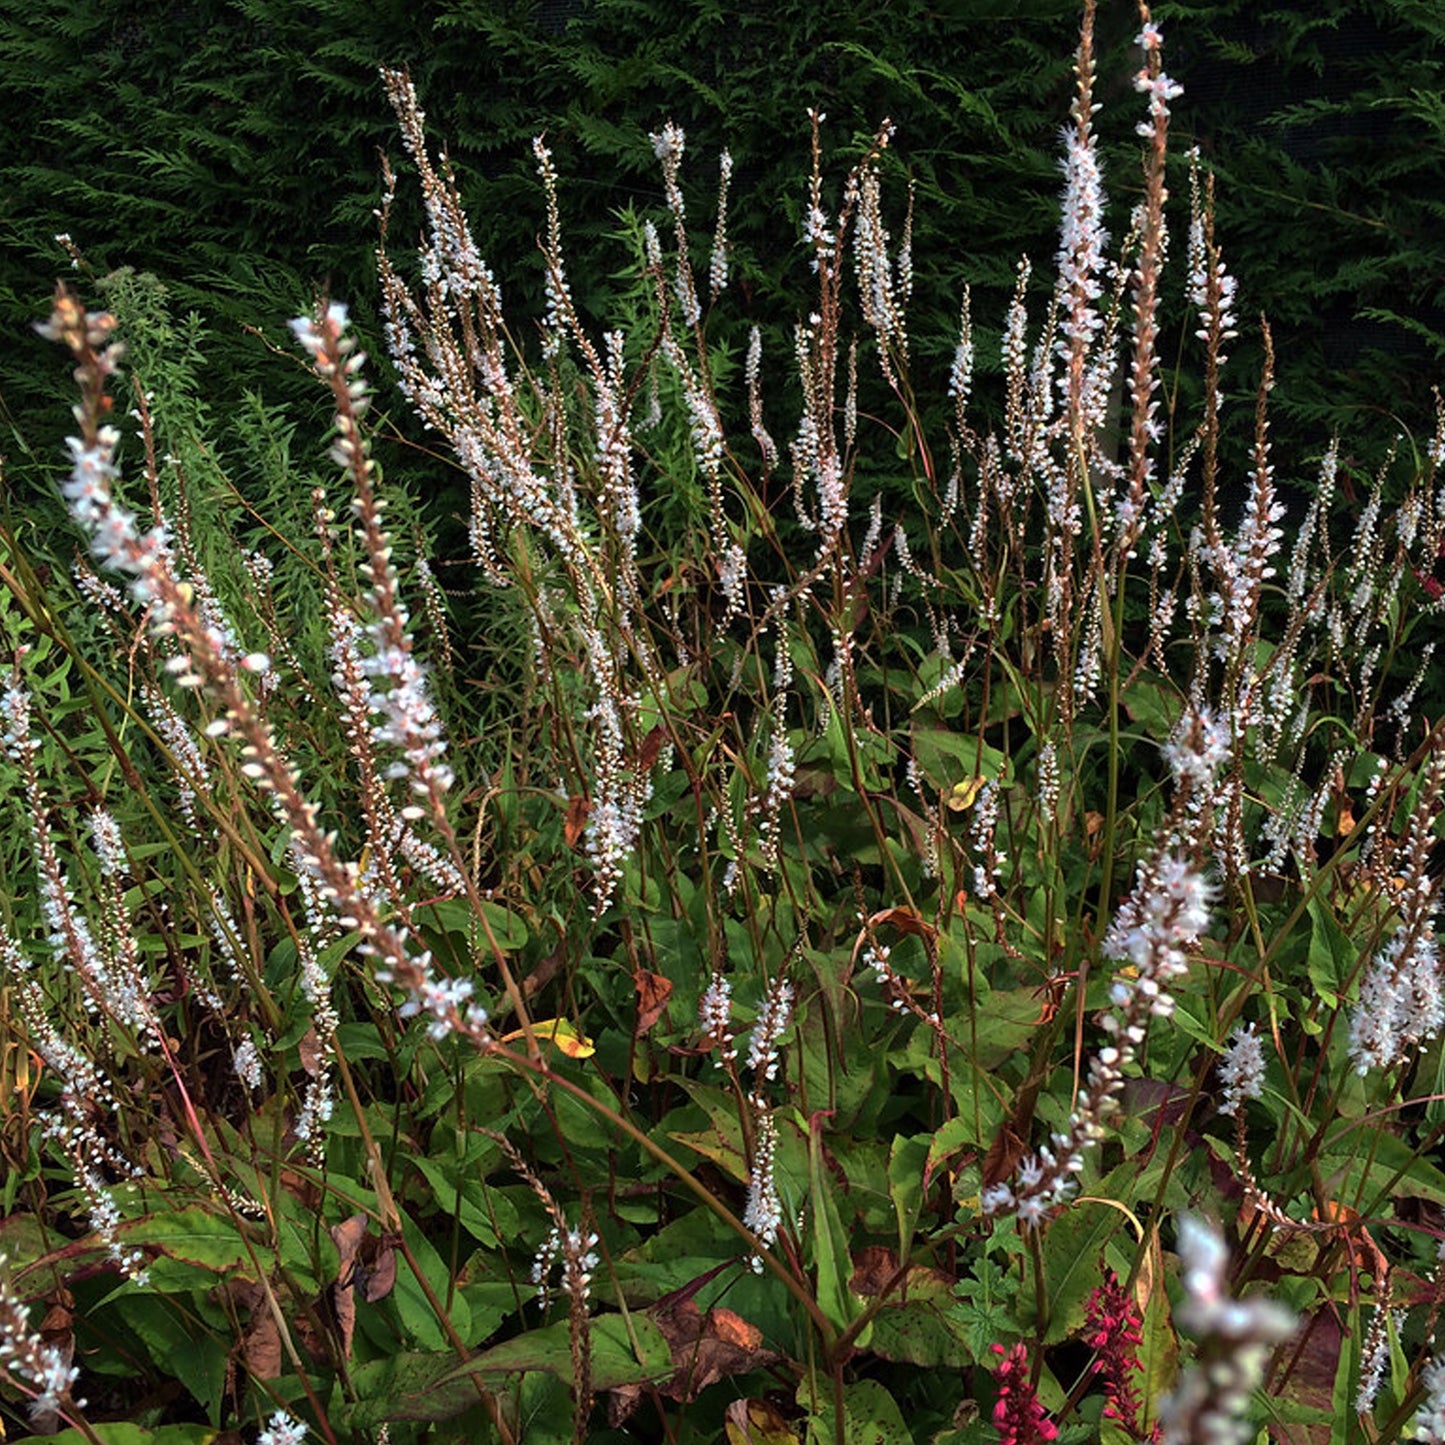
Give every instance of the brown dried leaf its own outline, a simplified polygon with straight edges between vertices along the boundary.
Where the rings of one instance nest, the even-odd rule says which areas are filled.
[[[278,1378],[282,1373],[282,1345],[279,1327],[265,1295],[258,1286],[253,1286],[255,1302],[251,1307],[251,1316],[243,1336],[242,1353],[247,1370],[254,1378],[266,1380]]]
[[[654,1311],[653,1318],[670,1346],[676,1373],[659,1388],[663,1394],[682,1403],[693,1401],[703,1389],[729,1375],[749,1372],[775,1362],[781,1356],[763,1348],[761,1330],[732,1311],[716,1306],[703,1316],[694,1300],[686,1297]]]
[[[660,722],[652,727],[644,738],[638,752],[636,771],[640,774],[650,771],[655,764],[667,739],[667,731]]]
[[[607,1415],[609,1427],[613,1429],[620,1429],[637,1409],[645,1396],[641,1385],[631,1384],[617,1387],[608,1392],[607,1405]]]
[[[877,1296],[893,1280],[898,1268],[898,1257],[892,1249],[884,1246],[865,1246],[854,1255],[854,1269],[849,1288],[852,1293],[866,1297]]]
[[[590,810],[590,804],[584,795],[574,795],[569,798],[564,820],[564,838],[568,847],[576,849],[583,835]]]
[[[1006,1122],[1001,1127],[985,1156],[982,1167],[981,1182],[984,1188],[1003,1182],[1012,1176],[1026,1149],[1025,1140]]]
[[[638,1014],[635,1026],[635,1037],[641,1038],[650,1030],[660,1017],[668,1004],[673,988],[672,981],[662,975],[640,969],[633,975],[638,995]]]
[[[396,1275],[396,1252],[393,1244],[383,1239],[378,1247],[375,1259],[364,1278],[363,1287],[363,1297],[367,1303],[374,1303],[386,1297],[395,1285]]]
[[[323,1064],[324,1052],[318,1035],[314,1027],[309,1029],[299,1042],[298,1047],[301,1066],[310,1077],[314,1078],[318,1076]]]
[[[868,919],[870,929],[889,925],[906,935],[922,937],[930,941],[936,940],[938,933],[937,927],[926,921],[915,909],[904,906],[897,906],[876,913]]]
[[[336,1280],[332,1287],[332,1301],[343,1358],[350,1359],[356,1314],[355,1290],[358,1268],[358,1255],[367,1233],[367,1215],[358,1212],[329,1230],[338,1251],[338,1271]]]

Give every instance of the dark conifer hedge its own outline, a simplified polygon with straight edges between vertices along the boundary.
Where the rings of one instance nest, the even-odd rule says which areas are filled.
[[[1049,253],[1076,7],[1071,0],[881,0],[840,8],[803,0],[739,4],[633,0],[108,0],[0,1],[6,143],[0,158],[0,322],[10,339],[0,355],[2,399],[22,433],[56,415],[52,372],[26,334],[66,261],[52,237],[67,231],[99,270],[125,264],[153,271],[211,322],[216,361],[239,385],[276,386],[261,345],[242,325],[274,326],[322,287],[351,300],[365,329],[372,309],[379,150],[399,151],[375,68],[405,62],[464,180],[483,244],[521,315],[540,306],[541,270],[533,240],[543,220],[528,142],[544,130],[561,174],[574,286],[583,309],[601,315],[611,275],[629,263],[616,214],[630,202],[660,212],[660,187],[646,133],[670,116],[689,132],[688,201],[701,236],[710,228],[718,151],[726,144],[737,162],[732,211],[740,310],[784,335],[807,300],[807,270],[798,241],[808,150],[807,105],[826,111],[825,144],[852,154],[886,114],[896,122],[894,206],[901,230],[908,177],[916,184],[914,333],[919,368],[946,366],[962,282],[972,283],[985,356],[1020,252]],[[1428,386],[1445,353],[1445,101],[1445,12],[1432,0],[1319,0],[1274,8],[1243,0],[1176,0],[1158,6],[1170,70],[1186,87],[1175,112],[1220,174],[1220,235],[1249,307],[1270,312],[1281,359],[1275,414],[1310,420],[1312,435],[1342,424],[1378,439],[1428,414]],[[1135,188],[1134,7],[1106,2],[1101,8],[1103,131],[1112,139],[1108,185],[1122,226]]]

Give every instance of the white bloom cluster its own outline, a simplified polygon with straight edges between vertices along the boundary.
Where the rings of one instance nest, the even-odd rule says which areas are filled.
[[[1247,1100],[1259,1098],[1263,1093],[1265,1062],[1263,1048],[1255,1025],[1236,1026],[1231,1035],[1232,1043],[1218,1072],[1219,1080],[1223,1087],[1224,1097],[1219,1107],[1219,1113],[1233,1116],[1238,1114],[1242,1106]]]
[[[235,1048],[233,1055],[233,1068],[236,1075],[249,1090],[254,1091],[260,1088],[263,1082],[263,1073],[259,1053],[253,1040],[246,1038]]]
[[[1421,1375],[1426,1397],[1414,1415],[1413,1425],[1416,1440],[1423,1445],[1445,1445],[1445,1355],[1435,1357]]]
[[[1061,208],[1062,226],[1058,258],[1058,293],[1066,310],[1060,324],[1060,354],[1066,359],[1074,348],[1084,351],[1104,325],[1095,305],[1104,290],[1100,279],[1109,237],[1101,221],[1108,206],[1094,137],[1088,116],[1082,116],[1077,126],[1065,131],[1064,190]]]
[[[699,1024],[705,1040],[711,1040],[720,1047],[718,1064],[729,1062],[737,1056],[731,1026],[731,983],[721,972],[714,972],[710,981],[699,1002]]]
[[[1207,706],[1186,711],[1162,751],[1177,787],[1188,788],[1192,793],[1206,790],[1229,760],[1232,752],[1232,739],[1228,720],[1216,716]]]
[[[590,1281],[600,1259],[594,1251],[599,1239],[596,1233],[585,1229],[566,1229],[555,1223],[534,1256],[531,1273],[531,1280],[544,1307],[550,1302],[549,1276],[555,1262],[560,1256],[563,1261],[563,1283],[565,1291],[575,1307],[585,1308],[590,1292]]]
[[[766,788],[758,808],[761,815],[759,827],[763,854],[769,867],[775,869],[778,865],[781,840],[781,812],[792,796],[796,773],[795,756],[780,709],[780,717],[770,742]]]
[[[782,1207],[776,1188],[774,1169],[777,1140],[776,1127],[770,1114],[760,1111],[747,1203],[742,1222],[769,1248],[775,1242],[782,1219]],[[756,1273],[762,1273],[762,1259],[755,1255],[750,1262]]]
[[[97,808],[91,815],[90,824],[93,843],[101,871],[104,876],[114,878],[124,870],[125,860],[121,831],[113,815],[103,808]]]
[[[1124,1019],[1137,1011],[1142,1000],[1145,1013],[1167,1018],[1173,1011],[1173,1000],[1165,985],[1187,971],[1189,951],[1209,924],[1213,888],[1184,858],[1164,856],[1142,872],[1135,889],[1112,922],[1103,942],[1104,956],[1133,966],[1133,977],[1121,973],[1111,986],[1111,999],[1119,1013],[1104,1027],[1124,1034],[1134,1045],[1143,1039],[1131,1036],[1144,1022]]]
[[[0,1372],[13,1377],[34,1392],[29,1408],[32,1418],[38,1423],[53,1415],[65,1404],[83,1405],[85,1401],[72,1399],[71,1390],[80,1373],[58,1345],[46,1343],[29,1328],[26,1308],[5,1278],[0,1277]],[[7,1265],[6,1256],[0,1252],[0,1271]]]
[[[332,302],[320,322],[304,315],[289,322],[298,342],[312,358],[318,375],[330,382],[337,400],[337,440],[330,455],[350,477],[357,491],[351,503],[357,519],[357,537],[366,560],[364,571],[371,583],[367,599],[372,615],[364,630],[369,646],[358,664],[362,675],[373,683],[367,694],[375,742],[401,755],[387,770],[388,778],[409,781],[417,796],[434,797],[450,788],[454,775],[442,760],[446,751],[440,720],[430,697],[425,672],[412,647],[409,613],[399,594],[389,538],[381,527],[382,501],[374,496],[367,443],[357,424],[370,402],[366,382],[360,373],[366,359],[346,333],[349,319],[346,306]],[[423,817],[424,809],[413,802],[401,809],[404,819]]]
[[[1093,1055],[1066,1132],[1056,1132],[1048,1145],[1021,1161],[1013,1183],[998,1183],[981,1192],[981,1210],[988,1215],[1014,1210],[1024,1226],[1040,1224],[1051,1208],[1067,1199],[1084,1164],[1084,1153],[1104,1136],[1104,1121],[1115,1108],[1127,1069],[1146,1036],[1151,1017],[1169,1017],[1174,1005],[1166,985],[1187,969],[1189,952],[1209,922],[1210,884],[1184,860],[1167,854],[1142,867],[1134,890],[1116,916],[1103,942],[1103,955],[1132,965],[1118,974],[1111,987],[1113,1010],[1100,1016],[1099,1023],[1112,1040]]]
[[[283,1410],[275,1412],[270,1419],[267,1427],[257,1438],[256,1445],[303,1445],[307,1434],[306,1427]]]
[[[1424,918],[1405,922],[1374,958],[1361,985],[1359,999],[1350,1016],[1349,1055],[1360,1075],[1373,1068],[1387,1069],[1407,1059],[1415,1049],[1438,1033],[1445,1022],[1445,1012],[1439,948],[1432,924]]]
[[[778,1066],[778,1041],[790,1022],[794,994],[792,986],[785,978],[779,977],[770,988],[761,1013],[750,1035],[746,1067],[757,1075],[759,1081],[775,1079]]]
[[[467,979],[439,978],[430,974],[397,1012],[404,1018],[426,1014],[430,1016],[427,1026],[428,1037],[439,1040],[446,1037],[452,1026],[451,1021],[455,1014],[465,1011],[467,1018],[478,1025],[486,1023],[486,1012],[478,1006],[467,1004],[473,992],[473,984]]]
[[[1251,1394],[1261,1379],[1271,1350],[1293,1334],[1296,1322],[1290,1310],[1266,1298],[1233,1299],[1225,1292],[1227,1252],[1222,1236],[1211,1226],[1187,1214],[1179,1220],[1177,1244],[1186,1296],[1175,1316],[1187,1328],[1203,1337],[1208,1363],[1186,1371],[1173,1394],[1160,1403],[1159,1417],[1163,1428],[1163,1445],[1186,1445],[1205,1440],[1224,1445],[1244,1445],[1256,1437],[1256,1427],[1245,1418]]]
[[[1392,1311],[1382,1308],[1377,1304],[1362,1346],[1361,1354],[1360,1381],[1355,1402],[1356,1414],[1371,1414],[1389,1359],[1390,1328],[1393,1324],[1397,1334],[1404,1317],[1403,1310]]]

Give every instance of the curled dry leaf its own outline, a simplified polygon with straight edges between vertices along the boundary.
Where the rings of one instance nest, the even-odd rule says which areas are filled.
[[[677,1372],[659,1388],[665,1396],[683,1402],[692,1402],[703,1389],[727,1376],[750,1372],[778,1361],[779,1354],[763,1347],[761,1330],[731,1310],[715,1306],[703,1315],[693,1298],[685,1298],[656,1310],[652,1317],[668,1342]]]
[[[356,1312],[355,1293],[358,1268],[358,1255],[367,1230],[367,1216],[363,1213],[357,1213],[329,1230],[338,1251],[338,1274],[331,1291],[334,1314],[343,1358],[350,1359]]]
[[[590,805],[585,796],[574,795],[569,798],[564,819],[564,836],[567,846],[574,849],[578,847],[585,831]]]
[[[298,1049],[301,1066],[309,1077],[316,1078],[323,1067],[324,1052],[318,1035],[314,1027],[309,1029],[298,1043]]]
[[[233,1277],[220,1288],[220,1293],[229,1296],[234,1305],[247,1313],[249,1317],[243,1329],[240,1352],[242,1362],[251,1377],[264,1380],[278,1378],[282,1372],[282,1344],[279,1327],[264,1289],[258,1283]]]
[[[332,1305],[343,1357],[349,1358],[354,1334],[357,1296],[372,1304],[388,1295],[396,1282],[395,1240],[384,1236],[379,1241],[368,1235],[368,1216],[358,1212],[329,1231],[338,1250],[337,1277],[331,1289]]]
[[[672,982],[663,975],[640,969],[633,975],[638,997],[638,1013],[634,1036],[640,1038],[650,1030],[660,1017],[668,1004],[673,988]]]

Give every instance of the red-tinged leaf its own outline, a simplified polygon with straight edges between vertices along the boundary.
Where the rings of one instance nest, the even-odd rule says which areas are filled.
[[[667,730],[660,723],[653,726],[645,736],[639,749],[636,766],[639,773],[647,773],[654,766],[668,738]]]

